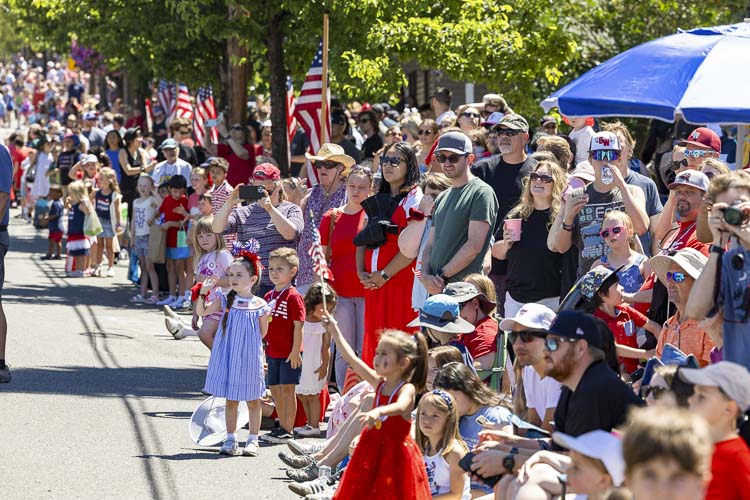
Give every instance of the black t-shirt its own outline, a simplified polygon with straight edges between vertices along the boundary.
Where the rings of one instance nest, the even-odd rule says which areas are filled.
[[[542,299],[559,296],[561,288],[561,254],[549,250],[546,243],[551,223],[550,218],[550,209],[545,210],[534,210],[526,220],[522,221],[522,231],[520,241],[514,242],[507,254],[507,290],[515,301],[522,303],[536,302]]]
[[[374,154],[382,148],[384,144],[383,138],[377,133],[372,136],[366,139],[363,144],[362,153],[362,159],[364,160],[369,159],[374,157]]]
[[[625,422],[630,407],[634,405],[641,406],[642,402],[633,392],[604,361],[598,361],[591,364],[586,370],[575,391],[563,386],[554,416],[555,430],[576,437],[580,435],[597,429],[609,431]],[[561,449],[554,444],[555,449]]]
[[[64,151],[60,153],[57,162],[57,166],[60,171],[60,181],[62,185],[67,186],[73,181],[69,176],[69,172],[73,166],[80,160],[80,153],[76,150],[71,151]]]
[[[499,205],[494,233],[496,239],[501,239],[503,222],[508,212],[515,206],[519,199],[523,188],[523,179],[527,177],[539,161],[528,156],[524,162],[513,164],[508,163],[503,160],[501,155],[495,155],[472,165],[472,173],[491,186],[495,193]],[[493,257],[491,273],[496,274],[505,274],[507,270],[507,261],[499,261]]]

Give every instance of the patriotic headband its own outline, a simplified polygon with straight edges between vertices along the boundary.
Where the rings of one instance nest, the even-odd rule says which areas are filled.
[[[254,265],[257,276],[260,276],[261,271],[263,268],[260,258],[256,253],[260,248],[260,243],[255,239],[251,239],[245,242],[240,242],[235,240],[232,244],[232,255],[236,258],[242,258],[247,260]]]
[[[431,390],[431,394],[439,396],[447,405],[450,411],[453,407],[453,404],[451,396],[446,392],[442,390],[437,389],[432,391]]]

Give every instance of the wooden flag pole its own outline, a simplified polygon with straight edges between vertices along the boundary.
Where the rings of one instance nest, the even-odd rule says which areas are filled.
[[[327,131],[327,122],[326,117],[328,113],[328,58],[329,36],[329,14],[326,10],[323,15],[323,30],[322,53],[322,85],[321,102],[320,131],[319,142],[321,146],[326,141]]]

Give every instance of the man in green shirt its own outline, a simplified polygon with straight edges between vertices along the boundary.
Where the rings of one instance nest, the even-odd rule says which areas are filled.
[[[435,152],[437,161],[441,164],[444,174],[452,181],[452,187],[439,195],[435,203],[432,217],[433,223],[422,257],[422,283],[431,295],[440,293],[448,282],[462,281],[466,275],[482,271],[482,264],[488,249],[498,209],[498,203],[492,187],[470,173],[470,167],[475,159],[472,142],[467,135],[461,132],[450,132],[440,136]]]

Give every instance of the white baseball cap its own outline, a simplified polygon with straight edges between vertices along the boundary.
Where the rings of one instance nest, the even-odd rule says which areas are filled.
[[[727,361],[723,361],[710,365],[700,369],[681,368],[678,373],[681,378],[690,384],[717,387],[721,389],[731,400],[735,401],[743,412],[747,411],[750,406],[750,372],[743,366],[733,362]]]
[[[615,133],[607,131],[601,131],[603,132],[598,132],[593,135],[590,144],[590,151],[609,150],[615,150],[620,151],[621,149],[618,137]]]
[[[555,443],[569,450],[574,451],[588,457],[599,460],[603,463],[612,480],[614,486],[620,486],[624,479],[625,464],[622,452],[622,446],[621,439],[609,432],[601,430],[595,430],[575,437],[559,432],[553,433],[552,438]]]
[[[555,317],[555,312],[549,308],[543,305],[535,303],[529,303],[522,306],[514,318],[505,318],[500,322],[499,327],[505,331],[512,331],[515,324],[521,325],[529,329],[536,330],[548,330]]]

